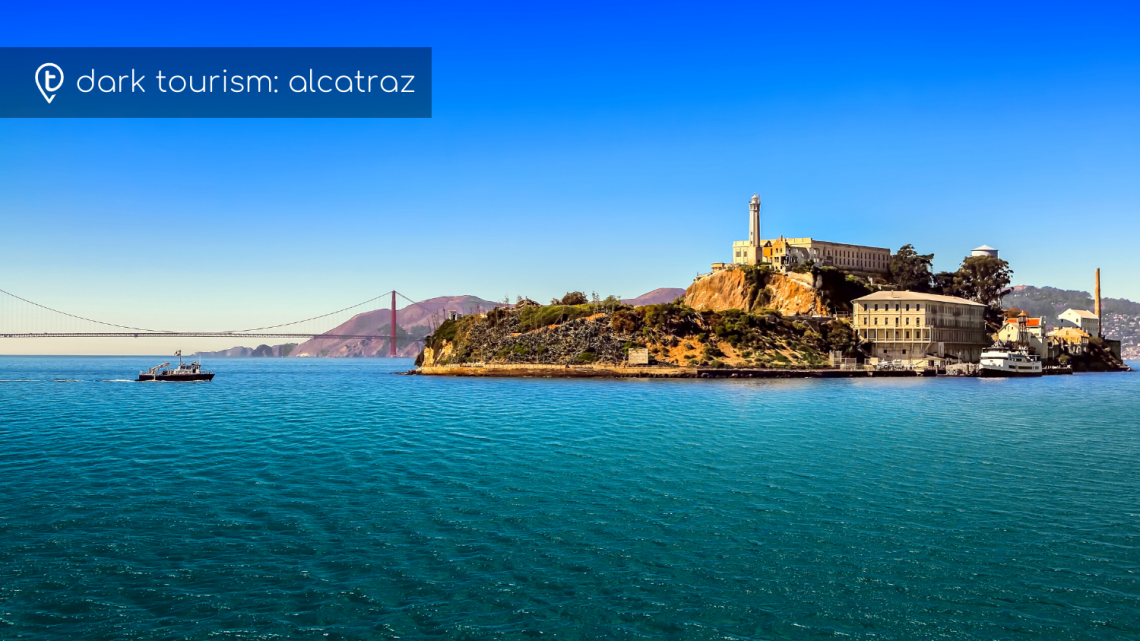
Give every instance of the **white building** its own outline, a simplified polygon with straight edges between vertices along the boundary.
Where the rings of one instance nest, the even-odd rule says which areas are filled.
[[[1085,310],[1079,310],[1069,309],[1057,316],[1061,327],[1076,327],[1086,332],[1091,336],[1099,336],[1100,322],[1099,318],[1092,312]]]
[[[997,258],[999,250],[986,245],[981,246],[973,249],[971,252],[971,257],[982,256],[987,256]]]

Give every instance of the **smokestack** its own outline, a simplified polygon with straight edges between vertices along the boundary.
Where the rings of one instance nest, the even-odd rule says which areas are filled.
[[[1100,270],[1098,267],[1096,270],[1094,312],[1098,320],[1098,336],[1102,336],[1100,329],[1100,323],[1102,311],[1101,293]]]

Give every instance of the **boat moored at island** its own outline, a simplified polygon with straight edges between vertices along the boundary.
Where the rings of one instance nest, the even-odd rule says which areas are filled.
[[[214,372],[202,371],[200,362],[182,363],[181,349],[174,354],[180,359],[177,368],[170,368],[170,362],[163,363],[146,371],[140,371],[137,382],[155,381],[176,382],[212,381]]]
[[[1010,347],[998,343],[983,351],[980,359],[979,373],[980,377],[1039,377],[1043,375],[1042,363],[1037,356],[1029,354],[1026,348]]]

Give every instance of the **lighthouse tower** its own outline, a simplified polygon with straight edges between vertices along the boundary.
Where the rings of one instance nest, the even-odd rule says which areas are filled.
[[[754,194],[749,205],[750,214],[749,223],[749,244],[754,248],[760,246],[760,212],[761,202],[757,194]]]

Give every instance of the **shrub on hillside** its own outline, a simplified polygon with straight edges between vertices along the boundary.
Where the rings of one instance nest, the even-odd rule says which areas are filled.
[[[569,292],[564,295],[558,303],[562,305],[585,305],[590,301],[583,292],[577,291]]]

